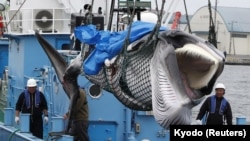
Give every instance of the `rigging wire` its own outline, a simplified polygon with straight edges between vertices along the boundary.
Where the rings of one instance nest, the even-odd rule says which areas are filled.
[[[215,25],[213,20],[211,6],[211,2],[212,1],[208,0],[208,4],[209,14],[209,30],[208,41],[211,43],[217,48],[217,41],[215,29]],[[217,2],[217,0],[216,0],[216,4]],[[216,14],[216,11],[215,12]]]
[[[7,24],[6,27],[8,27],[8,26],[12,21],[16,15],[20,10],[26,1],[27,0],[24,0],[21,4],[18,9],[11,18]]]
[[[190,23],[187,10],[186,1],[187,0],[182,0],[184,1],[184,5],[186,14],[187,25],[188,27],[189,33],[192,33],[190,25]]]
[[[114,10],[115,2],[115,0],[112,0],[111,2],[111,6],[110,10],[109,19],[108,23],[107,30],[111,31],[112,22]]]

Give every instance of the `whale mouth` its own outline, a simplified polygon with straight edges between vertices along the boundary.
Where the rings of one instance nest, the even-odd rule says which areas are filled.
[[[213,56],[213,54],[207,53],[207,51],[202,48],[201,45],[191,44],[187,44],[180,48],[179,48],[175,50],[177,59],[177,61],[182,79],[186,92],[190,99],[194,99],[192,100],[198,99],[205,95],[210,94],[208,93],[204,93],[198,90],[202,89],[203,87],[207,87],[208,84],[210,80],[211,80],[218,69],[220,60]]]
[[[186,125],[191,123],[191,109],[203,100],[204,96],[209,94],[212,92],[214,84],[219,76],[222,72],[224,67],[225,55],[209,43],[195,36],[191,36],[181,31],[171,31],[163,34],[158,46],[157,47],[151,60],[150,69],[152,89],[152,104],[154,116],[156,120],[162,127],[167,128],[171,125]]]

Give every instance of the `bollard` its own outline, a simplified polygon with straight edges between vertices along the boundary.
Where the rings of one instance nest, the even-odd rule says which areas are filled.
[[[20,132],[30,132],[30,114],[26,114],[22,113],[21,115],[20,113]]]
[[[59,132],[64,131],[64,121],[63,117],[52,117],[52,130],[51,128],[52,132]]]
[[[13,108],[4,108],[4,125],[7,126],[12,126],[13,124]]]
[[[246,125],[246,118],[244,117],[236,117],[236,125]]]

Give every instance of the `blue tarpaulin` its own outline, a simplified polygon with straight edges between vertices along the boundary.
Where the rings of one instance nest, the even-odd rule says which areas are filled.
[[[124,42],[127,36],[128,30],[129,29],[122,31],[117,32],[105,31],[98,31],[95,26],[96,25],[89,24],[91,25],[83,25],[75,28],[75,29],[74,33],[76,38],[82,42],[91,45],[95,45],[94,49],[91,53],[85,60],[83,65],[85,73],[85,74],[90,75],[96,75],[101,69],[104,63],[105,59],[111,59],[117,55],[121,50],[124,44]],[[155,24],[146,22],[138,21],[132,23],[132,26],[129,38],[129,42],[131,43],[139,39],[153,30],[155,26]],[[166,30],[166,28],[161,26],[160,30]]]

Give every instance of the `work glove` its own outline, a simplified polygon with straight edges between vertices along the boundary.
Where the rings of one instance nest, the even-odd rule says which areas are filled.
[[[196,120],[196,125],[202,125],[202,121],[200,120]]]
[[[44,116],[44,120],[45,124],[47,124],[49,120],[48,117],[49,116]]]
[[[19,124],[20,119],[19,118],[18,116],[15,116],[15,123],[18,124]]]

